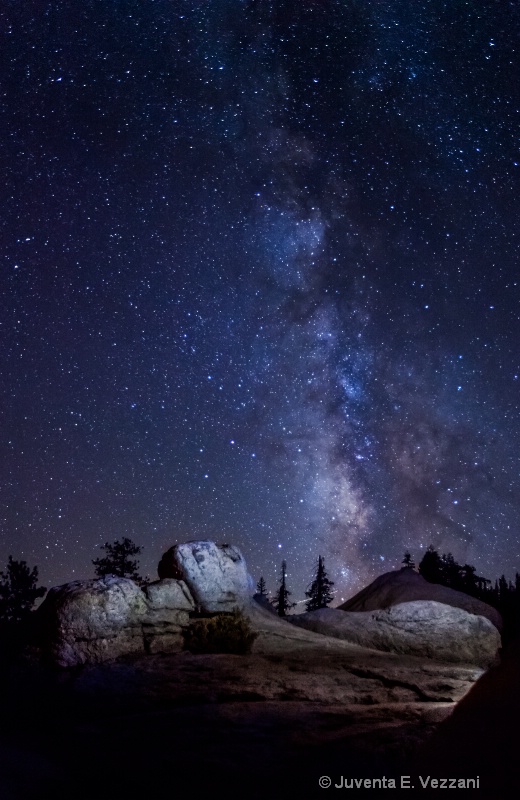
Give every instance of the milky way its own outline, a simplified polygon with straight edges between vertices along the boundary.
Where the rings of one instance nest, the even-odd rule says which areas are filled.
[[[102,544],[126,534],[143,546],[142,567],[152,577],[161,552],[177,540],[212,538],[240,545],[256,580],[262,573],[272,591],[284,558],[294,601],[302,599],[320,553],[340,599],[380,572],[398,566],[406,549],[417,559],[430,542],[491,578],[520,569],[518,470],[518,292],[516,258],[520,187],[518,49],[520,15],[516,3],[295,0],[213,0],[206,2],[70,2],[6,4],[0,14],[2,45],[2,281],[0,554],[36,563],[46,585],[92,575],[92,562]]]

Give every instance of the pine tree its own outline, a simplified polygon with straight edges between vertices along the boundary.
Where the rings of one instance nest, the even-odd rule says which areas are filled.
[[[476,568],[468,564],[461,565],[456,562],[451,552],[439,556],[438,552],[430,545],[419,565],[419,573],[430,582],[440,584],[468,594],[498,607],[501,592],[506,593],[506,587],[503,581],[501,587],[496,582],[494,590],[489,579],[476,575]]]
[[[441,560],[441,578],[440,582],[444,585],[451,588],[458,589],[461,583],[461,567],[455,560],[451,552],[447,554],[443,554]]]
[[[287,615],[287,611],[295,604],[290,603],[288,599],[291,594],[286,585],[286,562],[283,560],[281,569],[280,586],[275,598],[274,606],[279,616],[283,617]]]
[[[129,578],[139,583],[143,583],[142,577],[138,574],[139,562],[131,557],[141,554],[142,547],[138,546],[126,536],[120,541],[116,540],[113,544],[106,543],[100,548],[108,553],[104,558],[94,559],[92,562],[95,568],[96,576],[101,577],[111,574],[121,577]]]
[[[499,578],[498,584],[499,596],[500,603],[504,605],[507,601],[509,592],[508,582],[507,581],[504,574]]]
[[[415,563],[412,558],[410,552],[406,551],[408,552],[405,552],[404,557],[402,563],[405,567],[413,569],[415,568]]]
[[[440,583],[442,580],[442,559],[431,544],[428,548],[419,565],[419,573],[428,581],[434,583]]]
[[[38,567],[30,569],[25,561],[18,561],[9,556],[6,572],[0,572],[0,621],[4,623],[19,623],[27,619],[36,599],[45,595],[46,589],[42,587],[36,588],[38,580]]]
[[[318,561],[315,578],[306,594],[309,599],[306,605],[307,611],[313,611],[318,609],[327,607],[332,600],[333,596],[330,590],[334,583],[329,579],[325,570],[323,559],[320,554]]]
[[[476,567],[466,564],[461,568],[460,577],[460,589],[468,594],[476,596],[479,590],[479,581],[483,581],[480,577],[476,575]]]
[[[257,584],[257,590],[259,595],[263,597],[267,596],[265,580],[261,576]]]

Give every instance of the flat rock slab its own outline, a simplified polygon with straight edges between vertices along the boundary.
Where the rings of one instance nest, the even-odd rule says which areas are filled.
[[[130,800],[163,793],[170,784],[182,791],[190,787],[198,794],[211,796],[219,789],[229,797],[263,800],[267,797],[324,797],[317,783],[320,775],[354,774],[364,776],[406,774],[419,748],[483,673],[476,668],[372,650],[299,628],[253,605],[246,610],[258,635],[250,655],[193,655],[187,652],[163,655],[134,655],[72,671],[51,671],[24,681],[17,670],[11,687],[5,677],[1,686],[4,730],[15,722],[19,731],[25,714],[28,740],[19,733],[16,770],[32,769],[37,755],[45,759],[35,782],[42,796],[63,796],[65,789],[79,799],[124,797]]]
[[[455,703],[465,694],[484,671],[474,666],[440,662],[425,658],[378,651],[298,628],[251,603],[247,611],[252,627],[258,635],[251,654],[246,656],[221,654],[195,655],[185,651],[175,655],[138,657],[86,668],[73,680],[76,696],[97,696],[102,704],[126,704],[129,696],[143,708],[160,708],[185,703],[296,701],[336,704],[376,705],[401,703],[422,704]]]

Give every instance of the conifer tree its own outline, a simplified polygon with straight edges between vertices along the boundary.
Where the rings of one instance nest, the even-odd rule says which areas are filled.
[[[434,548],[432,544],[428,548],[419,565],[419,573],[428,581],[434,583],[440,583],[442,580],[442,560],[438,553]]]
[[[508,583],[506,579],[504,573],[499,579],[498,583],[499,599],[502,604],[507,601],[508,593]]]
[[[287,615],[287,611],[295,605],[289,602],[289,597],[291,593],[287,588],[286,581],[286,562],[283,560],[281,569],[280,586],[279,590],[277,592],[274,606],[279,616],[283,617]]]
[[[267,596],[265,580],[261,576],[257,584],[257,590],[259,595],[264,597]]]
[[[466,564],[461,568],[459,581],[461,590],[472,595],[476,595],[478,591],[478,581],[483,580],[476,575],[476,567]]]
[[[332,600],[333,596],[330,590],[334,583],[329,579],[325,570],[323,559],[320,554],[318,561],[315,578],[306,594],[309,599],[306,605],[307,611],[313,611],[318,609],[327,607]]]
[[[36,599],[45,595],[46,591],[44,587],[37,588],[38,576],[38,567],[30,569],[24,560],[18,561],[9,556],[6,572],[0,572],[0,623],[17,624],[28,618]]]
[[[406,551],[408,552],[405,552],[404,557],[402,563],[405,567],[413,569],[415,568],[415,563],[412,558],[410,552]]]
[[[139,562],[131,557],[141,554],[142,547],[136,545],[129,537],[124,537],[121,541],[116,540],[113,544],[107,543],[100,548],[108,553],[104,558],[100,558],[92,560],[96,572],[96,576],[101,577],[111,574],[121,577],[129,578],[139,583],[143,583],[143,578],[138,574]]]
[[[460,588],[461,578],[461,567],[455,560],[452,553],[448,552],[447,554],[443,554],[441,560],[441,578],[440,582],[444,585],[456,589]]]

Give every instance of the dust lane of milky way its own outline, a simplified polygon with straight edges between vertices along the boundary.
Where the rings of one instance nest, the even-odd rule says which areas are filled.
[[[158,557],[174,541],[208,537],[242,547],[252,573],[274,590],[283,558],[294,600],[301,599],[321,553],[340,600],[378,573],[398,565],[406,548],[418,559],[429,542],[490,578],[519,569],[518,284],[516,261],[519,197],[519,9],[517,3],[379,0],[214,0],[203,2],[69,0],[50,3],[4,3],[1,12],[1,292],[0,564],[11,554],[39,566],[41,582],[48,585],[91,576],[100,544],[127,535],[143,547],[141,570],[153,577]]]

